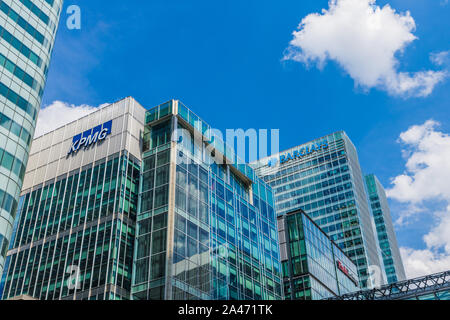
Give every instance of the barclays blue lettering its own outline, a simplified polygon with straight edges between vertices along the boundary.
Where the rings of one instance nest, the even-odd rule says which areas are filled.
[[[327,140],[321,141],[323,142],[313,144],[307,147],[303,147],[299,150],[294,151],[292,154],[290,153],[280,156],[280,164],[284,164],[288,162],[293,160],[300,159],[311,154],[327,149],[329,145]]]
[[[75,154],[82,148],[86,149],[97,142],[105,140],[107,136],[109,136],[112,132],[112,121],[108,121],[102,125],[100,125],[94,128],[76,136],[73,139],[72,145],[67,155]]]

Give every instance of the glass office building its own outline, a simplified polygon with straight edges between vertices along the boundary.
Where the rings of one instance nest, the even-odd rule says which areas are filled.
[[[300,209],[278,217],[278,227],[280,242],[280,251],[282,266],[285,300],[318,300],[359,291],[359,281],[357,267],[333,241],[320,229],[316,223]]]
[[[3,293],[2,299],[12,299],[19,296],[27,296],[39,299],[61,299],[65,300],[84,299],[130,299],[135,234],[141,166],[141,137],[144,126],[145,109],[130,97],[119,102],[101,109],[81,119],[34,140],[31,150],[12,239],[0,288]]]
[[[45,84],[63,0],[0,0],[0,151],[0,274],[4,266],[5,258],[17,210],[19,197],[28,160],[30,145],[34,134],[37,116],[40,109],[42,95]]]
[[[376,235],[378,239],[384,267],[388,283],[395,283],[399,281],[406,280],[405,272],[402,260],[398,246],[397,240],[385,191],[378,179],[375,175],[366,175],[365,178],[366,186],[372,213],[374,218],[376,230]]]
[[[357,265],[361,289],[369,285],[368,279],[373,266],[382,270],[379,258],[379,251],[373,228],[374,223],[368,204],[363,176],[360,167],[356,149],[346,133],[341,131],[291,149],[269,158],[262,159],[253,165],[257,174],[272,187],[275,199],[275,208],[278,215],[282,215],[297,209],[303,209],[322,229]]]
[[[138,218],[132,293],[134,299],[165,299],[169,300],[216,299],[224,300],[231,299],[280,299],[282,295],[278,236],[271,188],[256,176],[252,168],[240,162],[233,151],[216,135],[212,134],[211,127],[178,101],[172,101],[147,112],[144,139],[143,161],[140,194],[140,206]]]
[[[282,299],[282,283],[278,236],[271,188],[255,175],[249,166],[239,163],[231,150],[209,130],[209,126],[178,101],[172,101],[147,111],[130,97],[35,140],[26,174],[13,236],[0,289],[3,299],[26,296],[42,299],[187,299]]]

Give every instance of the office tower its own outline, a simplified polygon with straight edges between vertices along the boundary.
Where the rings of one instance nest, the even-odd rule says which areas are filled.
[[[249,166],[230,164],[229,159],[234,160],[233,152],[215,136],[209,135],[209,126],[178,101],[173,100],[147,111],[130,97],[35,140],[27,169],[13,237],[13,247],[8,252],[3,280],[4,286],[2,300],[22,296],[45,299],[280,299],[282,294],[278,236],[271,188],[258,178]],[[205,134],[205,140],[193,140],[201,134]],[[177,133],[183,133],[176,140]]]
[[[316,223],[301,210],[297,210],[278,217],[278,226],[280,242],[280,252],[282,265],[285,299],[290,300],[320,300],[355,292],[359,290],[359,280],[356,266],[334,242],[320,229]]]
[[[36,121],[40,108],[58,23],[63,1],[59,0],[1,0],[0,5],[0,68],[1,72],[0,85],[0,227],[0,274],[4,266],[6,252],[8,248],[18,204],[19,197],[28,160],[30,145],[32,141],[35,129]]]
[[[376,230],[385,271],[388,283],[393,283],[407,279],[406,278],[405,271],[399,249],[388,202],[385,191],[378,179],[375,175],[366,175],[365,180],[371,209],[375,223]]]
[[[34,140],[31,150],[12,240],[12,249],[8,253],[3,279],[4,285],[2,299],[11,299],[18,296],[27,296],[39,299],[57,300],[104,299],[130,299],[133,258],[141,160],[141,137],[144,126],[145,109],[131,98],[127,98]]]
[[[173,101],[147,112],[144,139],[142,184],[141,188],[133,282],[133,299],[174,299],[178,300],[209,299],[280,299],[282,295],[281,285],[278,235],[271,188],[256,176],[250,166],[237,162],[233,151],[223,143],[218,136],[212,134],[211,127],[178,101]]]
[[[381,270],[376,239],[373,228],[373,219],[368,206],[364,182],[357,154],[356,149],[345,132],[338,132],[291,149],[269,158],[262,159],[253,165],[258,176],[272,187],[274,193],[276,213],[280,216],[297,209],[303,209],[322,229],[357,265],[361,289],[369,285],[367,280],[374,270]]]

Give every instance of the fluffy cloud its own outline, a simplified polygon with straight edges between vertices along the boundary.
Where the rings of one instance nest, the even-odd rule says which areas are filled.
[[[404,173],[392,179],[392,188],[387,190],[388,196],[392,199],[410,207],[414,211],[402,213],[400,219],[410,219],[412,215],[420,213],[425,214],[430,214],[435,224],[423,238],[425,249],[420,250],[409,248],[402,248],[401,250],[406,270],[409,277],[414,277],[446,270],[450,270],[450,144],[450,136],[438,130],[439,125],[436,121],[428,120],[424,124],[413,126],[401,134],[399,141],[404,146],[404,155],[407,159]],[[438,208],[444,204],[443,210],[433,211]]]
[[[39,116],[37,122],[37,127],[35,133],[35,137],[38,137],[52,131],[73,121],[83,117],[98,109],[95,107],[84,105],[76,106],[63,102],[59,101],[55,101],[50,105],[44,108],[40,111]],[[105,105],[101,105],[101,107]]]
[[[444,252],[450,253],[450,207],[448,207],[446,212],[437,215],[438,220],[438,224],[431,230],[432,231],[423,238],[425,242],[429,248],[438,248],[436,249],[443,248]],[[450,270],[450,267],[447,266],[449,270]]]
[[[409,248],[401,248],[401,253],[407,274],[409,278],[413,278],[450,270],[450,207],[447,211],[435,215],[436,224],[427,235],[425,235],[423,239],[426,245],[425,249],[420,250]]]
[[[435,129],[439,124],[431,119],[422,125],[414,126],[410,128],[405,132],[400,135],[400,142],[404,144],[405,148],[404,153],[408,158],[406,164],[406,172],[394,178],[392,182],[394,186],[389,192],[390,197],[401,202],[407,202],[413,204],[419,204],[426,200],[444,200],[450,203],[450,136]]]
[[[413,279],[417,277],[433,274],[449,270],[450,262],[450,255],[446,254],[437,254],[429,249],[423,250],[416,250],[409,248],[402,248],[400,249],[403,260],[404,265],[409,279]]]
[[[419,96],[424,97],[430,95],[437,84],[445,79],[447,73],[443,71],[423,71],[412,73],[398,71],[399,62],[397,56],[412,42],[417,39],[413,33],[416,27],[415,22],[409,12],[403,13],[398,13],[388,5],[382,8],[376,5],[376,0],[330,0],[328,10],[323,9],[322,14],[316,13],[309,15],[302,20],[298,30],[293,33],[294,38],[286,52],[284,59],[297,61],[307,64],[316,63],[321,69],[328,59],[336,62],[355,80],[356,84],[367,89],[376,87],[388,91],[391,95],[406,96]]]

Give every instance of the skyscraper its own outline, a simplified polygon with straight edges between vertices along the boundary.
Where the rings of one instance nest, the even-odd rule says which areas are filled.
[[[28,160],[30,146],[35,130],[36,121],[40,108],[58,23],[63,1],[59,0],[0,0],[0,69],[1,73],[0,84],[0,226],[0,272],[2,271],[17,209],[19,197]]]
[[[212,128],[179,101],[172,101],[147,112],[144,139],[142,180],[137,228],[137,245],[135,257],[132,294],[134,299],[170,299],[183,300],[200,299],[241,300],[280,299],[282,295],[279,247],[276,218],[273,206],[273,197],[271,188],[259,178],[248,165],[238,163],[234,152],[220,138],[213,134]]]
[[[141,160],[141,136],[144,126],[145,109],[132,98],[126,98],[34,140],[32,146],[12,240],[12,248],[8,253],[0,290],[3,300],[23,295],[39,299],[58,300],[98,299],[103,300],[130,299],[133,258]]]
[[[399,281],[406,280],[406,276],[402,260],[398,246],[397,240],[385,191],[383,187],[376,176],[372,174],[365,177],[366,185],[372,213],[374,218],[376,230],[385,271],[388,283],[395,283]]]
[[[274,194],[276,211],[279,216],[300,208],[313,219],[320,227],[347,255],[357,265],[361,289],[368,285],[367,280],[373,268],[381,270],[378,247],[373,228],[373,219],[368,204],[363,177],[355,147],[344,131],[340,131],[291,149],[269,158],[262,159],[253,165],[257,174],[272,187]]]

